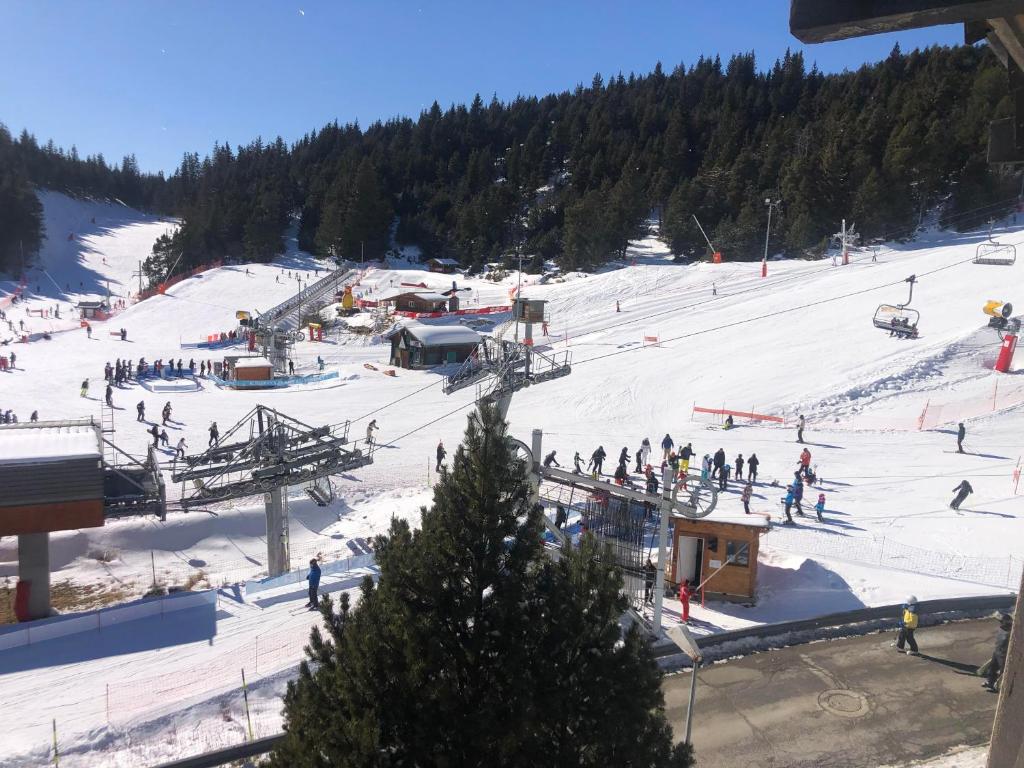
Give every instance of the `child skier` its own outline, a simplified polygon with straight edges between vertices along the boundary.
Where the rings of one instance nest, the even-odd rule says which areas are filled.
[[[825,493],[819,493],[815,509],[818,521],[823,523],[823,513],[825,509]]]
[[[688,623],[689,617],[689,603],[692,592],[689,580],[684,580],[679,589],[679,598],[681,605],[682,622]]]

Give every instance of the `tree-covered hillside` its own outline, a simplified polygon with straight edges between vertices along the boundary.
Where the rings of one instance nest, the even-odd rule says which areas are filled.
[[[947,226],[974,227],[1013,204],[1015,179],[985,165],[988,121],[1010,111],[1005,70],[986,47],[957,47],[902,54],[897,48],[885,61],[833,76],[807,69],[801,54],[790,54],[761,71],[752,53],[723,63],[716,58],[642,76],[619,77],[551,95],[441,107],[436,103],[415,119],[402,118],[367,126],[330,124],[288,147],[281,139],[235,148],[218,144],[207,159],[189,153],[171,177],[141,176],[129,161],[112,168],[17,141],[0,144],[0,166],[17,165],[24,183],[73,187],[184,217],[182,230],[157,244],[148,269],[160,275],[183,253],[179,269],[224,256],[266,261],[283,250],[282,236],[291,214],[298,214],[300,243],[305,249],[342,258],[379,257],[394,243],[419,245],[426,254],[456,257],[466,266],[517,255],[560,261],[566,267],[589,267],[619,255],[652,214],[661,218],[661,232],[676,254],[699,257],[708,251],[693,218],[694,214],[729,260],[761,258],[768,197],[782,201],[773,215],[771,251],[798,254],[816,250],[845,217],[866,237],[907,236],[927,211],[939,206]]]

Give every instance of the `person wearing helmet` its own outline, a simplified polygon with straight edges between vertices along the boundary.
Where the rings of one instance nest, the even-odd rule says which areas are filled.
[[[909,645],[911,655],[918,655],[918,646],[915,639],[914,634],[919,622],[917,597],[913,596],[908,597],[902,608],[899,633],[895,644],[898,651],[903,653],[905,645]]]

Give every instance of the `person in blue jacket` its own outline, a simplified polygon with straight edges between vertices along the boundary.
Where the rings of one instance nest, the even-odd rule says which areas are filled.
[[[783,501],[786,518],[783,524],[794,524],[790,511],[794,501],[793,487],[791,486],[787,491],[787,493]]]
[[[670,453],[674,446],[674,442],[667,432],[662,441],[661,445],[663,449],[663,461],[667,461]]]
[[[801,503],[804,489],[804,484],[802,480],[795,481],[791,489],[793,497],[793,503],[799,516],[804,516]]]
[[[312,609],[317,609],[319,600],[318,590],[321,574],[321,570],[315,558],[310,560],[310,570],[306,578],[309,583],[309,589],[308,591],[309,599],[305,607]]]

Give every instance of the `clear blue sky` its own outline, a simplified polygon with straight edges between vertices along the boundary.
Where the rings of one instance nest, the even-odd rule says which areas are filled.
[[[764,68],[787,50],[802,48],[788,30],[788,0],[522,0],[518,2],[425,0],[95,0],[0,0],[0,120],[15,134],[26,127],[42,141],[49,138],[84,155],[102,152],[109,161],[134,151],[143,170],[173,170],[184,151],[208,152],[215,140],[236,144],[281,135],[289,142],[332,120],[369,122],[397,115],[416,115],[436,100],[443,106],[497,93],[500,99],[565,90],[590,81],[594,73],[649,72],[660,59],[666,70],[704,56],[754,50]],[[962,27],[947,27],[806,47],[807,60],[829,73],[884,58],[897,40],[903,49],[961,42]]]

